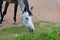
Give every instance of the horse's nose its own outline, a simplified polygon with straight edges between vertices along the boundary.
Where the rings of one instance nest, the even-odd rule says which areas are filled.
[[[28,30],[31,32],[33,32],[33,29]]]
[[[32,32],[34,31],[34,27],[29,26],[28,29],[31,33]]]

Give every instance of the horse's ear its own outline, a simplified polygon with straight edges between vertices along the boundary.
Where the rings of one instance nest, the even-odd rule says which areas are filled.
[[[33,8],[33,5],[30,9],[31,12]]]
[[[31,11],[33,9],[33,5],[30,9]]]
[[[33,5],[30,9],[30,12],[32,12],[32,11],[33,7]],[[31,13],[31,17],[32,16],[34,15]]]

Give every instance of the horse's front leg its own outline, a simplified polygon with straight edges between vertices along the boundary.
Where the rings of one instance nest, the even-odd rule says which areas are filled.
[[[0,24],[2,24],[2,6],[3,2],[4,1],[0,0]]]
[[[6,15],[9,4],[10,3],[6,2],[5,6],[2,17],[2,22],[5,15]]]
[[[18,4],[17,1],[14,6],[14,23],[16,23],[16,16]]]

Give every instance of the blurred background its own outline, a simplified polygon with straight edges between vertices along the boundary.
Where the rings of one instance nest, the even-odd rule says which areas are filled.
[[[33,6],[33,11],[32,9],[33,17],[33,22],[42,21],[46,21],[56,23],[60,23],[60,0],[28,0],[29,2],[29,7]],[[4,18],[5,21],[3,23],[3,27],[11,26],[15,25],[13,24],[14,20],[13,22],[14,10],[14,4],[10,4],[8,8],[6,16]],[[17,25],[18,25],[22,24],[21,19],[20,11],[20,7],[18,5],[17,16]],[[5,2],[3,4],[3,9],[4,11]]]

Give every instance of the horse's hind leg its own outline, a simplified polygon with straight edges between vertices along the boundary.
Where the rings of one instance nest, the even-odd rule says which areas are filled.
[[[0,0],[0,24],[2,24],[2,6],[3,2],[4,1]]]
[[[18,4],[17,1],[14,6],[14,23],[16,23],[16,16]]]
[[[2,17],[2,22],[5,15],[6,15],[9,4],[10,3],[6,2],[5,6]]]

